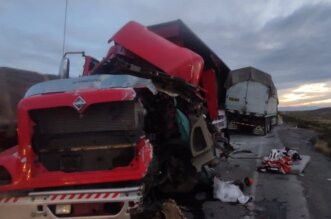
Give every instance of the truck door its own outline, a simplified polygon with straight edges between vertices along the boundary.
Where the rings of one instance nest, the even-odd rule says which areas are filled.
[[[192,163],[198,172],[201,171],[202,166],[211,161],[215,158],[215,154],[214,145],[212,138],[212,136],[207,127],[207,125],[203,116],[199,116],[201,117],[193,118],[191,125],[190,140],[190,147],[192,155]]]

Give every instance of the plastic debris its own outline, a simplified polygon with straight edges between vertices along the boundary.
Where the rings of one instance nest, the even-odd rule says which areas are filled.
[[[301,157],[299,154],[296,150],[293,150],[288,148],[284,148],[282,149],[272,149],[268,156],[263,158],[261,165],[258,167],[258,171],[262,172],[271,171],[280,173],[285,174],[291,173],[292,168],[294,163],[299,161],[303,159]]]
[[[185,215],[183,213],[174,200],[170,199],[163,203],[161,212],[165,219],[186,219]]]
[[[261,172],[265,172],[269,171],[278,173],[287,174],[302,174],[299,176],[304,176],[303,171],[310,161],[310,156],[306,155],[301,155],[295,150],[287,148],[282,148],[284,149],[272,149],[269,155],[269,156],[263,158],[261,165],[256,169]]]
[[[233,184],[233,181],[230,181],[226,182],[221,180],[217,177],[214,177],[214,198],[221,200],[223,202],[229,202],[236,203],[245,204],[251,201],[252,197],[244,195],[243,193],[237,185]]]

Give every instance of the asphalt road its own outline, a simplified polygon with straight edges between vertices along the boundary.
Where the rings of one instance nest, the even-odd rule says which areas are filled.
[[[249,150],[254,153],[248,153],[236,154],[235,157],[222,160],[216,169],[224,181],[239,179],[248,176],[252,177],[254,181],[253,185],[246,190],[245,194],[253,196],[254,201],[246,205],[223,203],[212,198],[212,188],[205,188],[197,189],[194,194],[188,197],[182,197],[182,201],[178,203],[182,208],[187,218],[200,219],[231,218],[286,219],[306,218],[331,218],[331,159],[314,150],[311,140],[315,135],[313,131],[294,128],[284,125],[273,128],[272,132],[265,136],[242,135],[236,134],[231,136],[231,143],[237,149],[242,149]],[[289,175],[265,173],[260,173],[255,170],[261,161],[260,157],[268,155],[269,151],[274,148],[281,148],[286,146],[299,151],[300,154],[311,156],[311,160],[302,175]]]

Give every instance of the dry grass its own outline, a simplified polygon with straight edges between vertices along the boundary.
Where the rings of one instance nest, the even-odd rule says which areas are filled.
[[[285,112],[281,112],[281,116],[283,117],[284,122],[289,123],[295,124],[300,128],[305,128],[315,130],[319,135],[319,140],[315,143],[316,150],[317,150],[331,157],[331,108],[325,108],[317,110],[309,111],[299,111]]]
[[[319,138],[315,144],[315,149],[320,152],[328,156],[331,156],[331,149],[326,141],[320,140]]]

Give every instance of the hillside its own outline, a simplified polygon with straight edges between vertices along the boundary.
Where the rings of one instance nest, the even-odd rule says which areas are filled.
[[[314,110],[306,111],[287,111],[281,112],[282,115],[286,117],[291,117],[291,118],[300,120],[301,121],[311,122],[315,123],[310,125],[317,125],[322,126],[326,128],[330,128],[328,127],[331,126],[331,107],[327,107],[329,108],[323,108]]]
[[[35,72],[12,68],[4,67],[0,67],[0,131],[0,150],[16,144],[16,110],[18,102],[22,99],[26,90],[34,84],[40,82],[57,78],[57,75],[48,75],[42,74]]]

